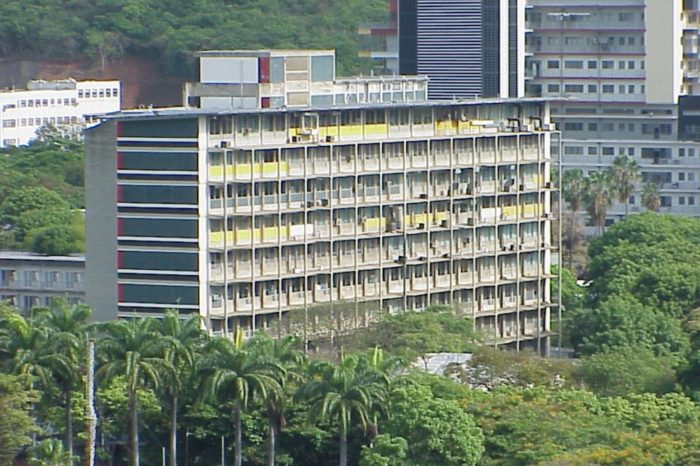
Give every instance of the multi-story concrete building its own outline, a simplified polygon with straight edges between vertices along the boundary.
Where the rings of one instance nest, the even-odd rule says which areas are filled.
[[[452,305],[497,343],[546,350],[550,318],[551,195],[550,148],[551,129],[547,105],[539,99],[454,102],[369,103],[289,108],[212,109],[194,108],[131,111],[113,115],[87,133],[87,299],[99,319],[159,314],[169,307],[202,315],[210,332],[227,335],[240,326],[247,331],[266,328],[309,336],[316,332],[362,326],[380,314],[441,304]]]
[[[26,90],[8,90],[0,91],[0,147],[26,145],[37,136],[37,132],[41,127],[53,126],[65,136],[77,138],[82,136],[82,129],[96,121],[94,115],[119,111],[121,107],[121,90],[119,81],[77,81],[69,79],[60,81],[29,81]]]
[[[85,259],[83,255],[60,256],[47,256],[25,252],[3,251],[0,254],[0,302],[6,302],[25,313],[35,307],[45,307],[50,305],[52,300],[59,298],[64,300],[70,304],[76,304],[84,301],[84,289],[83,280],[85,265]]]
[[[559,0],[528,0],[527,25],[528,30],[527,91],[529,95],[553,98],[552,117],[563,133],[563,169],[581,168],[587,173],[608,168],[617,155],[630,155],[641,165],[641,184],[654,181],[661,189],[662,212],[699,216],[700,167],[696,162],[696,154],[700,154],[700,144],[685,140],[678,132],[678,99],[683,91],[693,91],[697,66],[697,30],[692,27],[697,21],[697,4],[675,0],[578,0],[574,2]],[[624,215],[624,206],[616,203],[610,211],[610,222]],[[631,198],[632,211],[641,210],[638,193]]]

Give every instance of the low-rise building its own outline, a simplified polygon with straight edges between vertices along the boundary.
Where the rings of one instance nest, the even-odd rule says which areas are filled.
[[[79,81],[69,79],[57,81],[30,81],[27,85],[27,89],[12,89],[0,91],[0,147],[25,145],[37,137],[37,131],[44,127],[52,126],[65,137],[80,138],[84,128],[96,122],[95,115],[119,111],[121,107],[121,88],[120,81]]]
[[[85,257],[81,255],[59,256],[47,256],[27,252],[1,251],[0,256],[0,301],[9,303],[24,313],[35,307],[44,307],[49,305],[53,299],[60,298],[71,304],[83,303],[85,293],[83,281],[85,266]]]

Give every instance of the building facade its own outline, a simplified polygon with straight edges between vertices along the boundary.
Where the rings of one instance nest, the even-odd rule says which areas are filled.
[[[552,117],[562,131],[563,141],[562,162],[564,169],[582,169],[586,174],[608,168],[617,156],[632,156],[640,166],[641,178],[639,189],[630,200],[632,211],[641,211],[640,192],[645,183],[653,182],[660,188],[662,212],[686,215],[700,215],[700,168],[696,162],[700,147],[679,131],[679,97],[685,92],[692,92],[697,68],[697,18],[696,4],[679,0],[580,0],[573,2],[558,0],[529,0],[527,14],[527,94],[553,99]],[[609,223],[623,217],[625,212],[624,204],[617,203],[609,210]]]
[[[540,100],[494,101],[469,102],[414,102],[275,109],[244,109],[217,111],[193,108],[122,112],[87,132],[87,299],[98,319],[159,314],[169,308],[202,315],[210,332],[229,336],[237,328],[303,335],[341,331],[366,325],[382,313],[424,308],[433,304],[452,305],[495,343],[545,350],[550,332],[552,221],[550,166],[551,129],[547,105]]]
[[[37,131],[48,126],[53,127],[66,137],[81,138],[83,129],[96,121],[94,115],[119,111],[121,107],[121,87],[119,81],[77,81],[69,79],[60,81],[29,81],[26,90],[8,90],[0,91],[0,147],[25,145],[37,137]]]
[[[45,256],[37,254],[24,252],[4,251],[0,253],[0,302],[6,302],[24,313],[29,312],[32,308],[49,306],[54,299],[62,299],[71,305],[84,302],[85,293],[84,284],[85,257],[80,255],[62,256]]]

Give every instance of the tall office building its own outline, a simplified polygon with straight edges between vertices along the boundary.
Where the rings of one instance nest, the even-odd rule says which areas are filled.
[[[399,72],[403,75],[428,75],[430,80],[430,99],[439,99],[487,97],[521,97],[524,93],[523,83],[525,48],[524,38],[525,10],[525,0],[400,0],[398,8]]]
[[[700,154],[700,146],[678,133],[678,99],[683,92],[693,92],[698,74],[697,23],[698,19],[697,2],[674,0],[529,0],[527,14],[527,94],[553,99],[552,117],[562,131],[563,141],[562,163],[565,169],[579,168],[587,173],[607,169],[617,155],[632,156],[640,164],[642,179],[640,185],[652,181],[660,187],[662,212],[700,216],[700,165],[697,161]],[[610,222],[623,216],[626,208],[616,203],[610,211]],[[631,212],[643,211],[639,191],[631,199]]]
[[[159,314],[168,308],[202,315],[210,332],[227,336],[237,328],[304,335],[361,327],[385,312],[421,309],[433,304],[452,305],[495,343],[545,351],[550,333],[552,216],[549,148],[552,128],[546,103],[533,99],[456,102],[403,101],[271,108],[219,109],[212,107],[130,111],[108,117],[100,126],[87,132],[87,300],[99,319]],[[289,57],[284,59],[282,69],[289,69]]]

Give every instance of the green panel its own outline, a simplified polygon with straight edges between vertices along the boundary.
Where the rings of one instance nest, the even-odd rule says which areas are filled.
[[[190,286],[189,287],[173,285],[122,284],[120,287],[120,301],[147,304],[194,305],[198,305],[198,287]]]
[[[196,252],[191,253],[170,251],[166,252],[148,251],[121,251],[120,269],[137,270],[179,271],[187,271],[196,272],[198,269],[198,256]]]
[[[194,205],[198,203],[197,189],[195,186],[141,185],[120,185],[119,188],[120,193],[119,202],[130,203],[159,204],[187,204]]]
[[[148,152],[121,152],[121,160],[120,169],[127,170],[143,170],[166,171],[197,171],[198,167],[198,153],[170,153]]]
[[[280,83],[284,82],[284,70],[285,72],[284,63],[284,57],[274,57],[270,59],[270,83]]]
[[[198,234],[198,223],[196,219],[174,219],[152,218],[120,218],[121,229],[120,236],[139,237],[188,238],[197,238]]]
[[[329,55],[327,56],[312,56],[311,61],[311,81],[315,82],[332,81],[334,72],[334,57]]]
[[[139,120],[131,121],[119,121],[118,132],[119,137],[143,137],[166,138],[196,138],[198,135],[198,119],[194,118],[183,118],[170,120],[160,119]]]

